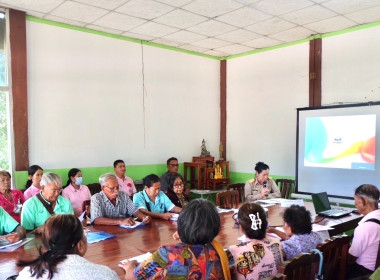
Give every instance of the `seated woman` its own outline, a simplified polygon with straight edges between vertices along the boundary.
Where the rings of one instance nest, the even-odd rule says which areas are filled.
[[[58,214],[74,214],[70,201],[60,195],[62,191],[62,183],[61,179],[57,174],[51,173],[46,173],[42,175],[41,184],[41,192],[27,200],[24,204],[21,215],[22,216],[21,221],[22,226],[27,230],[34,230],[38,234],[42,232],[45,222],[51,215]]]
[[[237,215],[241,230],[245,235],[245,240],[241,244],[230,246],[227,252],[230,260],[230,265],[233,269],[232,276],[233,279],[243,280],[248,279],[262,279],[276,274],[279,266],[283,261],[282,250],[280,242],[277,238],[273,238],[266,236],[266,230],[268,224],[264,210],[259,204],[253,203],[245,203],[240,207]]]
[[[213,241],[220,231],[220,218],[215,206],[210,202],[204,199],[191,200],[178,217],[178,232],[173,235],[183,243],[174,245],[162,246],[147,259],[136,267],[136,261],[128,262],[120,266],[126,271],[125,279],[208,279],[230,279],[227,257],[220,243]],[[221,267],[224,260],[225,266]]]
[[[75,214],[78,218],[82,213],[82,207],[83,201],[87,200],[91,200],[91,193],[86,185],[82,185],[83,179],[81,170],[76,168],[72,168],[68,173],[68,180],[65,188],[62,193],[62,196],[66,198],[71,202]]]
[[[26,189],[24,193],[24,196],[26,200],[35,195],[39,193],[41,188],[40,185],[41,179],[43,174],[43,170],[40,166],[36,165],[33,165],[28,168],[28,180],[26,184]]]
[[[18,280],[30,279],[109,279],[113,280],[120,279],[116,272],[105,266],[92,263],[83,258],[87,250],[87,240],[80,222],[74,215],[62,214],[64,215],[55,215],[49,218],[46,222],[42,236],[43,247],[39,247],[39,256],[35,259],[31,261],[27,261],[19,260],[17,264],[19,266],[26,267],[19,273]]]
[[[19,190],[11,190],[11,174],[6,171],[0,171],[0,206],[4,208],[5,211],[9,213],[11,217],[15,219],[20,224],[20,217],[21,207],[25,200],[23,193]]]
[[[265,199],[272,198],[281,197],[280,191],[274,180],[269,176],[269,166],[262,162],[257,162],[255,166],[255,173],[256,171],[255,177],[247,181],[244,188],[244,194],[246,201],[252,201]]]
[[[183,181],[183,177],[179,174],[178,174],[173,177],[173,179],[169,182],[169,186],[168,189],[166,193],[167,197],[172,201],[175,206],[182,208],[188,204],[190,200],[190,198],[185,192],[185,185]]]
[[[302,206],[293,205],[286,209],[283,214],[283,219],[284,223],[283,227],[285,232],[280,231],[273,228],[268,228],[268,232],[277,234],[278,236],[282,238],[282,246],[286,256],[286,261],[293,258],[301,253],[306,253],[315,248],[322,241],[320,236],[316,232],[312,232],[312,228],[310,212],[306,210],[306,208]]]

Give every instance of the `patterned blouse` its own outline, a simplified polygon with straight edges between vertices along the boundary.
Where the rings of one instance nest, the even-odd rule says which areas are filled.
[[[163,246],[153,253],[152,256],[143,262],[134,270],[134,274],[137,279],[169,279],[174,280],[197,279],[224,280],[224,277],[222,267],[219,257],[215,249],[210,245],[187,245],[183,243],[175,245]]]
[[[262,240],[249,239],[248,236],[245,241],[237,245],[230,246],[227,252],[230,264],[233,268],[232,279],[243,280],[249,279],[251,280],[262,279],[277,274],[277,269],[282,262],[283,262],[282,249],[279,239],[267,237]]]
[[[18,204],[22,204],[26,201],[22,192],[18,190],[10,190],[12,198],[11,200],[7,199],[1,192],[0,195],[0,206],[3,207],[6,212],[12,216],[16,221],[20,223],[20,212],[18,213],[14,213],[14,210],[17,205]]]
[[[309,233],[311,234],[295,234],[293,235],[289,238],[281,242],[286,256],[286,260],[292,259],[293,258],[301,253],[308,253],[311,249],[315,249],[317,245],[321,242],[322,242],[321,238],[318,233],[314,232]]]

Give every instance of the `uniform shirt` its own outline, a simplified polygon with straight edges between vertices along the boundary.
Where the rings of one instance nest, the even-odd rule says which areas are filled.
[[[82,212],[82,207],[83,201],[92,199],[91,198],[91,194],[87,186],[81,184],[78,190],[76,189],[70,184],[63,190],[62,195],[64,197],[68,199],[71,203],[76,216],[80,216],[83,211]]]
[[[40,192],[40,189],[36,187],[32,184],[27,190],[25,190],[24,194],[25,200],[26,200],[32,197],[33,196],[34,196]]]
[[[161,191],[160,191],[155,200],[155,202],[152,202],[149,198],[145,191],[146,190],[143,190],[134,195],[133,200],[133,202],[137,208],[141,209],[142,208],[154,213],[164,213],[168,212],[174,208],[175,206],[167,196]],[[148,209],[147,204],[149,204],[150,210]]]
[[[147,259],[137,266],[134,271],[134,274],[137,279],[169,279],[173,280],[194,279],[204,279],[223,280],[224,276],[219,256],[216,251],[211,245],[189,245],[182,243],[181,244],[166,246],[162,246]],[[204,248],[207,246],[207,250]]]
[[[68,254],[66,259],[61,262],[57,264],[57,271],[53,275],[53,280],[83,280],[87,279],[96,280],[118,280],[120,279],[116,273],[116,272],[112,270],[106,266],[93,263],[78,255],[72,254]],[[28,280],[37,279],[37,277],[36,276],[32,277],[29,266],[27,266],[19,273],[18,280]],[[38,279],[47,280],[48,279],[48,274],[46,270],[42,277]]]
[[[253,201],[261,199],[263,199],[261,196],[261,192],[264,187],[263,185],[258,182],[256,178],[251,178],[253,179],[248,180],[245,185],[244,190],[246,201]],[[267,188],[269,189],[269,193],[267,198],[272,198],[281,197],[281,194],[279,188],[271,177],[269,177],[267,181]]]
[[[51,215],[39,199],[35,195],[25,202],[22,209],[21,218],[21,225],[27,230],[34,230],[40,226],[44,225],[45,222]],[[56,214],[74,214],[74,212],[70,201],[60,195],[59,195],[56,202],[53,212]],[[43,197],[42,192],[41,195]]]
[[[20,213],[14,213],[15,208],[18,204],[22,204],[26,201],[22,192],[18,190],[10,190],[11,195],[12,199],[11,201],[6,198],[3,194],[0,194],[0,206],[3,207],[6,212],[13,218],[18,222],[20,222]]]
[[[374,222],[364,222],[370,219],[376,219],[380,220],[380,209],[371,212],[366,215],[359,223],[354,232],[354,235],[351,247],[350,246],[349,252],[352,256],[357,257],[356,263],[363,266],[368,269],[374,272],[376,263],[377,253],[378,249],[380,240],[380,225]]]
[[[118,196],[116,199],[116,205],[113,205],[112,203],[103,191],[93,195],[91,199],[91,222],[93,222],[96,218],[101,217],[109,218],[114,219],[124,219],[130,217],[135,214],[139,210],[135,206],[132,201],[126,193],[120,190]]]
[[[19,225],[17,221],[10,216],[1,206],[0,209],[0,235],[7,234],[13,232],[16,228]]]
[[[283,249],[285,253],[286,259],[287,260],[291,259],[298,255],[302,253],[308,253],[311,249],[315,249],[316,248],[318,244],[322,242],[322,240],[319,234],[315,232],[311,232],[310,234],[294,234],[289,238],[281,242]]]
[[[116,175],[117,180],[119,185],[119,190],[123,191],[129,195],[127,196],[131,196],[130,197],[137,192],[136,188],[133,181],[130,177],[124,176],[124,178],[120,178]]]
[[[226,253],[230,260],[230,264],[233,268],[232,279],[242,280],[251,279],[263,279],[276,274],[279,266],[283,261],[281,246],[279,239],[267,237],[262,240],[250,239],[247,236],[245,241],[238,245],[230,246]]]

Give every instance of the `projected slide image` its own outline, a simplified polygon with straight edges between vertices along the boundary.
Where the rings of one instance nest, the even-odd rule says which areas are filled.
[[[358,169],[375,170],[376,115],[371,115],[334,116],[328,117],[314,117],[306,119],[305,136],[305,152],[304,165],[307,166],[333,168]]]

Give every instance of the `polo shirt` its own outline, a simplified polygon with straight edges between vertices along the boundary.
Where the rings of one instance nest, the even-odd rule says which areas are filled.
[[[14,231],[18,225],[18,222],[14,219],[1,207],[0,208],[0,235],[6,234],[10,233]]]
[[[50,214],[39,199],[35,195],[25,202],[22,208],[21,219],[21,225],[27,230],[33,230],[43,225],[46,221],[51,215]],[[55,214],[74,214],[74,212],[70,201],[60,195],[59,195],[57,199],[56,204],[54,210],[53,210]]]
[[[168,212],[174,208],[175,206],[169,198],[161,191],[159,193],[154,203],[151,201],[145,191],[146,190],[143,190],[134,195],[133,200],[134,205],[138,208],[141,209],[145,209],[149,211],[147,208],[147,203],[149,204],[150,208],[150,212],[157,213],[164,213]]]
[[[34,196],[40,192],[40,189],[36,187],[32,184],[29,188],[25,190],[24,194],[25,200],[26,200]]]
[[[119,190],[120,190],[128,194],[128,196],[131,196],[137,192],[136,188],[133,181],[130,177],[124,176],[124,178],[120,178],[116,175],[115,175],[117,179],[119,186]]]
[[[83,201],[92,199],[91,198],[91,194],[87,186],[81,184],[78,190],[76,189],[70,184],[63,190],[62,195],[64,197],[68,199],[71,203],[74,210],[76,216],[80,216],[82,212],[82,207]]]
[[[91,222],[93,222],[96,218],[101,217],[116,219],[124,219],[130,217],[135,214],[139,210],[135,206],[132,201],[126,193],[120,190],[116,199],[116,205],[113,205],[112,203],[103,191],[100,192],[93,195],[91,199]]]
[[[380,209],[371,212],[366,215],[359,223],[354,232],[354,237],[349,252],[352,256],[357,257],[356,263],[363,266],[369,270],[374,271],[375,269],[377,254],[378,249],[380,240],[380,225],[374,222],[364,222],[372,218],[380,220]]]

